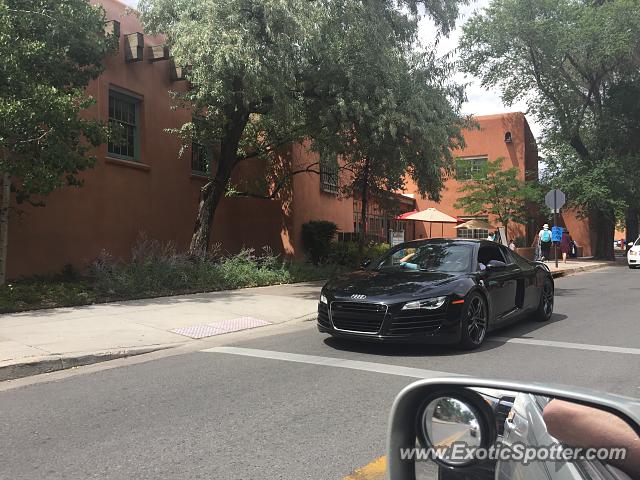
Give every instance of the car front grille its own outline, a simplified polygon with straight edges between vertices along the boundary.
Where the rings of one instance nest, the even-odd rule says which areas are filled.
[[[331,327],[331,323],[329,319],[328,308],[326,304],[319,303],[318,311],[318,315],[317,319],[318,323],[326,327]]]
[[[414,334],[433,335],[437,333],[441,327],[444,317],[443,312],[428,312],[417,310],[412,311],[402,311],[394,315],[392,322],[387,333],[390,335],[409,335]]]
[[[331,318],[336,329],[373,334],[379,332],[385,317],[387,310],[387,306],[382,304],[351,302],[332,302],[331,307]]]

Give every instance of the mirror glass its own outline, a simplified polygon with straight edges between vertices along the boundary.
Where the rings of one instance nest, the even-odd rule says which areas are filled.
[[[551,480],[589,480],[596,478],[607,480],[627,480],[640,477],[640,439],[632,426],[615,414],[593,406],[588,406],[544,395],[500,389],[474,387],[469,389],[480,395],[481,402],[489,407],[489,421],[495,429],[495,440],[488,433],[483,443],[483,422],[477,423],[480,407],[449,397],[439,397],[427,404],[420,416],[423,433],[429,447],[436,451],[441,447],[462,443],[465,448],[460,456],[448,451],[448,456],[439,457],[440,466],[430,458],[416,462],[415,472],[417,480],[465,480],[471,478],[494,480],[547,478]],[[475,461],[466,460],[463,453],[474,450]],[[590,449],[598,453],[589,458],[584,454]]]
[[[429,403],[423,412],[423,427],[430,445],[443,452],[443,461],[455,465],[469,463],[465,460],[452,458],[447,455],[447,451],[454,443],[461,443],[468,447],[478,447],[481,443],[481,434],[478,416],[471,406],[458,399],[449,397],[439,397]]]

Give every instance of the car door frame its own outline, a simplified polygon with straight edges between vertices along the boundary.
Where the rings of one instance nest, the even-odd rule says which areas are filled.
[[[515,278],[513,265],[508,265],[506,255],[502,252],[500,243],[492,245],[485,243],[481,243],[478,248],[477,253],[477,259],[479,259],[480,251],[483,247],[494,248],[499,252],[503,259],[504,267],[488,269],[481,272],[481,278],[491,305],[492,317],[492,327],[501,324],[508,319],[509,315],[514,309],[510,304],[515,305]],[[513,297],[511,301],[509,299],[510,295]],[[512,290],[511,295],[509,290]]]

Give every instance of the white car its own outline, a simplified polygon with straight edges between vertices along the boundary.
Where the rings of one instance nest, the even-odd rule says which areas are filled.
[[[640,236],[629,249],[627,255],[627,260],[629,268],[635,268],[640,267]]]

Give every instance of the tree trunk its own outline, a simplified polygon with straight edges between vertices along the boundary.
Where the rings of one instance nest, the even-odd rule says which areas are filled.
[[[215,211],[225,191],[229,178],[219,174],[217,174],[215,179],[209,182],[201,189],[199,206],[193,234],[191,241],[189,250],[192,255],[201,255],[207,252],[209,246],[212,226]]]
[[[8,238],[9,219],[10,199],[10,191],[11,179],[9,174],[3,171],[1,181],[1,194],[2,196],[0,206],[0,285],[4,285],[6,282],[6,268],[7,260]]]
[[[365,245],[367,232],[367,224],[366,224],[368,204],[368,192],[369,170],[369,161],[368,157],[365,161],[365,165],[363,171],[362,179],[361,200],[361,233],[359,239],[359,252],[362,253]]]
[[[625,214],[625,218],[626,240],[627,244],[634,242],[638,238],[639,234],[639,218],[640,210],[635,206],[629,206]]]
[[[613,212],[607,211],[601,211],[599,210],[594,212],[590,216],[592,224],[596,234],[596,242],[594,252],[594,256],[596,259],[607,260],[614,260],[615,258],[613,245],[615,233],[615,222]]]
[[[201,255],[208,251],[213,221],[216,209],[225,192],[237,161],[237,151],[239,143],[249,118],[249,113],[239,104],[231,118],[221,145],[219,161],[214,179],[206,184],[201,190],[199,206],[189,250],[192,255]]]

